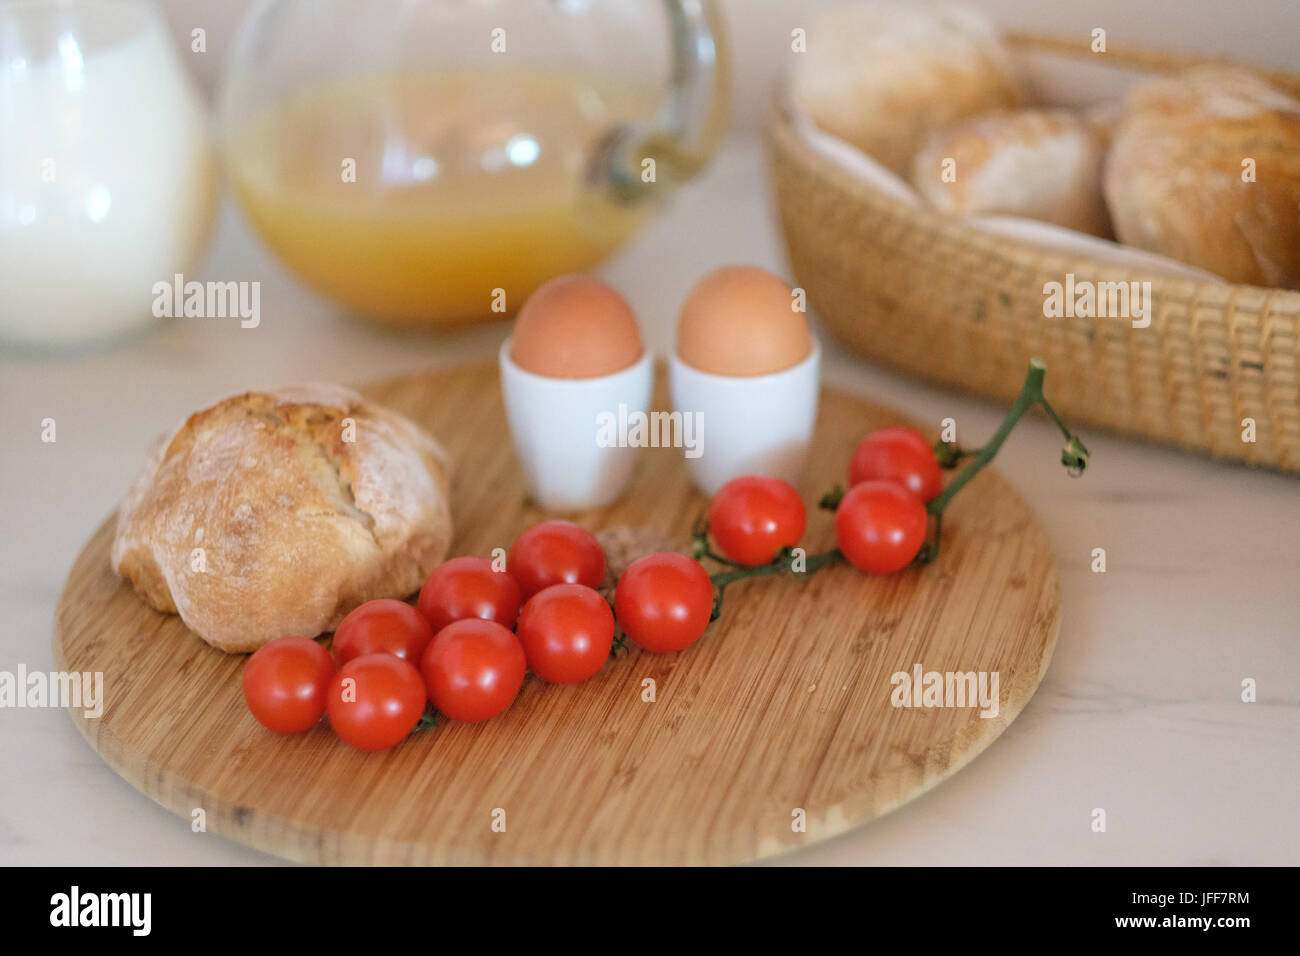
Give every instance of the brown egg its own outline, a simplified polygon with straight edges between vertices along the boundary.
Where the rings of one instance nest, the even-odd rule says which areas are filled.
[[[795,310],[791,288],[775,275],[753,266],[728,266],[709,274],[693,289],[682,308],[677,329],[677,353],[681,360],[700,371],[727,376],[756,376],[789,369],[807,358],[813,346],[805,315]]]
[[[592,378],[614,373],[633,365],[643,355],[643,346],[635,314],[624,298],[608,284],[584,275],[567,275],[549,281],[530,296],[516,319],[510,357],[520,368],[538,375],[555,378]]]

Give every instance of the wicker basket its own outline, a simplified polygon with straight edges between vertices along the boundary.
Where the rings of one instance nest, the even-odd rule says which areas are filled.
[[[1040,356],[1048,363],[1050,400],[1068,421],[1111,429],[1226,458],[1300,474],[1300,292],[1138,275],[1092,259],[1064,255],[979,231],[931,209],[911,206],[874,189],[809,147],[782,108],[775,109],[768,130],[772,177],[794,274],[826,326],[851,349],[871,359],[947,385],[1004,401],[1015,398],[1029,357]],[[1136,329],[1124,318],[1045,318],[1043,284],[1062,281],[1065,273],[1094,283],[1151,280],[1150,326]],[[1162,71],[1207,61],[1172,55],[1112,49],[1106,56],[1117,65]],[[1016,34],[1009,41],[1018,50],[1093,57],[1084,45]],[[1300,78],[1273,73],[1270,79],[1300,96]],[[1243,440],[1245,418],[1255,421],[1255,442]]]

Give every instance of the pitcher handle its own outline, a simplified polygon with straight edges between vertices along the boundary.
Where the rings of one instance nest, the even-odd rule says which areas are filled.
[[[707,165],[723,134],[729,102],[729,70],[722,15],[717,0],[664,0],[671,32],[672,62],[667,95],[651,124],[628,124],[613,129],[598,146],[589,168],[589,177],[623,202],[637,201],[670,191],[650,186],[667,184],[670,188],[695,176]],[[644,161],[654,160],[654,175],[648,179]]]

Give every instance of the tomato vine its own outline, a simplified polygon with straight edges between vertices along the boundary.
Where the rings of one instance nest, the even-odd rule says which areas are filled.
[[[1040,358],[1032,358],[1021,390],[994,435],[979,449],[965,450],[955,443],[936,441],[933,450],[937,461],[943,469],[952,470],[967,462],[942,491],[924,506],[933,530],[911,563],[919,565],[931,563],[938,557],[944,513],[954,498],[975,476],[992,462],[1013,430],[1026,413],[1035,406],[1040,406],[1066,439],[1059,459],[1073,478],[1081,475],[1088,465],[1090,453],[1078,435],[1071,431],[1049,402],[1044,392],[1046,365]],[[692,553],[696,559],[708,559],[724,567],[709,576],[716,592],[711,621],[720,617],[725,589],[737,581],[757,577],[788,574],[798,576],[809,575],[846,560],[839,548],[810,555],[797,548],[783,547],[771,562],[749,567],[732,560],[712,548],[707,519],[702,515],[694,527]],[[818,507],[836,512],[846,493],[840,485],[819,498]]]

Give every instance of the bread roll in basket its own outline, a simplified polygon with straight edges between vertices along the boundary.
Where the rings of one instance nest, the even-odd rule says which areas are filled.
[[[774,104],[767,131],[771,178],[793,272],[825,326],[850,349],[868,358],[950,387],[1006,402],[1015,398],[1027,359],[1039,355],[1051,369],[1052,403],[1066,419],[1269,468],[1300,474],[1300,291],[1235,283],[1113,243],[1071,232],[1078,242],[1043,242],[1045,232],[994,219],[983,222],[944,213],[888,182],[862,177],[834,154],[845,142],[819,149],[808,136],[809,121],[782,90]],[[1219,61],[1115,47],[1096,54],[1087,35],[1071,41],[1013,33],[1003,39],[1042,105],[1084,107],[1117,100],[1135,81]],[[1094,289],[1100,302],[1146,293],[1146,316],[1085,314],[1050,307],[1051,292],[1059,288],[1066,300],[1074,289]],[[1300,76],[1258,70],[1281,93],[1300,97]]]

